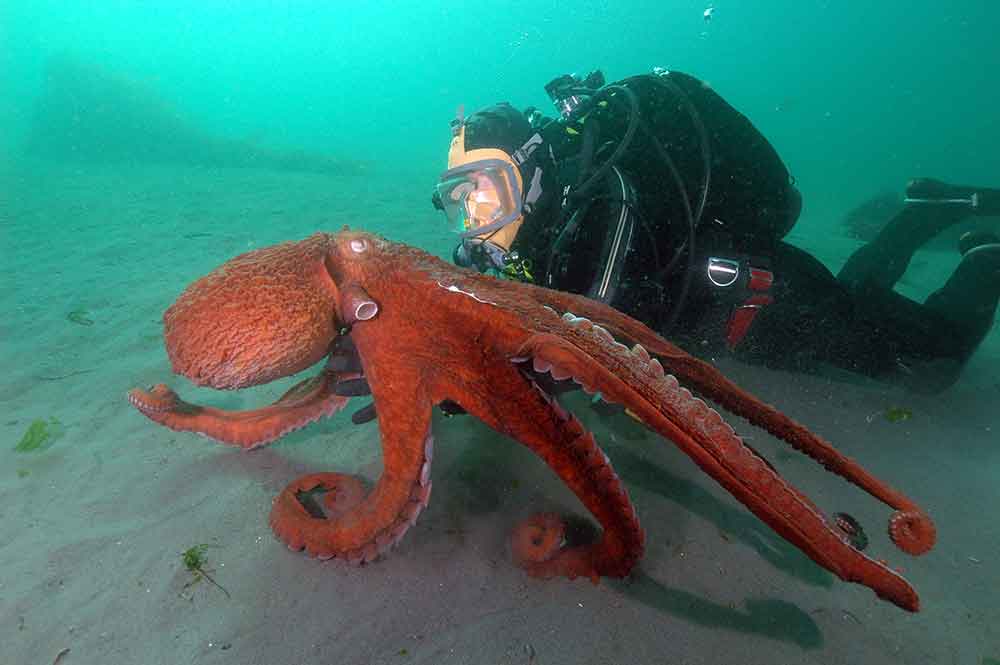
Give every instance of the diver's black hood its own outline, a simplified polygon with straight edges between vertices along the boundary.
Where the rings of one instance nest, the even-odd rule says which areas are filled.
[[[465,120],[465,151],[483,148],[498,148],[511,155],[528,141],[534,131],[524,114],[505,101],[475,112]]]
[[[518,160],[517,152],[536,134],[542,138],[542,142],[535,146],[529,157],[519,164],[525,197],[529,199],[533,187],[542,189],[538,198],[525,208],[525,227],[547,226],[552,223],[553,205],[557,200],[558,178],[544,130],[533,128],[526,115],[507,102],[500,102],[473,113],[465,121],[465,151],[484,148],[499,148]],[[523,229],[518,235],[519,239],[536,231]]]

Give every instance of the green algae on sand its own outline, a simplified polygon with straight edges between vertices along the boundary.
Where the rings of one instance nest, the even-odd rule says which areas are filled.
[[[77,308],[67,314],[67,320],[81,326],[92,326],[94,322],[88,310],[84,308]]]
[[[18,444],[14,448],[15,452],[23,453],[36,451],[45,447],[53,441],[57,435],[57,429],[61,424],[56,418],[50,417],[48,421],[41,419],[37,419],[31,422]]]
[[[887,409],[885,413],[886,419],[891,423],[896,423],[903,422],[910,419],[912,416],[912,411],[905,407],[894,406]]]

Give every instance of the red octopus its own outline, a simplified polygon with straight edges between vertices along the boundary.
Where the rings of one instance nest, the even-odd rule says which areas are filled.
[[[192,284],[164,314],[165,342],[174,371],[201,385],[237,390],[297,373],[329,357],[317,376],[301,382],[270,406],[238,413],[189,404],[164,385],[130,391],[129,401],[150,419],[176,430],[193,431],[251,450],[343,408],[349,399],[337,393],[337,385],[363,375],[373,397],[382,443],[385,471],[370,492],[356,477],[335,473],[311,474],[293,481],[276,499],[269,520],[276,536],[290,547],[317,557],[369,563],[397,543],[430,501],[433,448],[431,417],[435,404],[454,403],[489,426],[533,449],[575,493],[604,529],[594,543],[569,545],[563,540],[563,519],[551,514],[536,516],[517,528],[513,538],[515,558],[534,576],[625,577],[643,554],[645,536],[625,488],[592,435],[542,387],[569,380],[610,402],[623,405],[636,420],[678,445],[700,467],[769,526],[839,578],[869,586],[879,596],[911,612],[919,609],[918,594],[900,574],[860,551],[817,506],[740,439],[718,413],[681,384],[774,434],[896,510],[889,521],[889,535],[899,548],[915,556],[931,549],[937,536],[932,520],[913,502],[873,476],[809,430],[736,386],[709,364],[692,357],[630,317],[583,297],[484,276],[449,264],[415,248],[347,229],[242,254]],[[338,339],[349,333],[361,364],[356,368],[337,361]]]

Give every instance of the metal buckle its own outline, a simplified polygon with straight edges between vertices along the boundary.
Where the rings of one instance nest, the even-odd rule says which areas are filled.
[[[740,275],[740,263],[734,260],[717,257],[710,257],[708,260],[707,273],[710,280],[715,286],[722,287],[728,287],[733,285],[738,279]]]

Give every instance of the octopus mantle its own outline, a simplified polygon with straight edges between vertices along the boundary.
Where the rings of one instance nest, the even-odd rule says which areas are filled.
[[[637,321],[589,299],[515,282],[498,280],[452,266],[420,250],[365,233],[342,230],[239,255],[191,285],[165,313],[165,343],[174,370],[198,384],[234,390],[291,375],[329,358],[317,376],[302,382],[269,407],[235,412],[189,404],[164,385],[130,392],[130,402],[151,419],[173,429],[199,432],[225,443],[252,449],[343,408],[362,376],[372,394],[382,442],[385,472],[370,491],[355,477],[334,473],[312,474],[293,481],[274,501],[270,522],[276,536],[292,548],[315,556],[363,563],[374,560],[400,540],[430,500],[433,451],[432,407],[447,401],[535,451],[573,491],[603,528],[595,543],[568,545],[563,538],[563,520],[552,513],[535,516],[515,529],[512,542],[515,559],[534,576],[626,576],[643,554],[645,536],[626,490],[592,435],[558,404],[550,389],[558,381],[573,381],[584,390],[624,406],[633,417],[674,444],[765,523],[839,578],[871,587],[878,596],[912,612],[919,610],[918,594],[900,574],[854,547],[841,519],[831,519],[739,438],[721,416],[685,386],[775,435],[894,509],[888,533],[898,548],[917,556],[935,544],[935,525],[919,507],[801,425],[736,386],[708,364],[685,353]],[[357,354],[354,363],[337,353],[338,344],[348,332]]]

